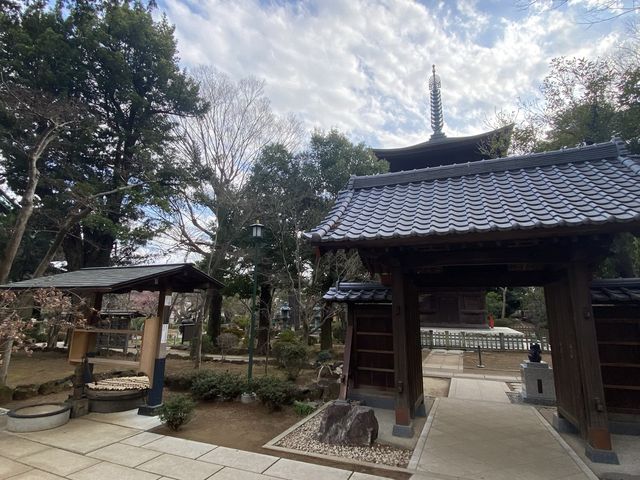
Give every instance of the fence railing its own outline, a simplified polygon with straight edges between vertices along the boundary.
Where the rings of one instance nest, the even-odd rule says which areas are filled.
[[[497,334],[493,334],[447,331],[437,331],[430,330],[421,332],[421,344],[422,348],[437,348],[450,349],[469,350],[476,349],[479,345],[483,350],[502,351],[528,351],[532,343],[539,342],[542,352],[550,352],[551,348],[547,336],[523,335],[507,334],[501,333]]]

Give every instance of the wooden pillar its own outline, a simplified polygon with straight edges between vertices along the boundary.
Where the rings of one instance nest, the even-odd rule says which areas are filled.
[[[617,456],[613,451],[609,429],[599,358],[597,339],[590,294],[591,272],[586,262],[576,262],[571,263],[568,268],[568,280],[572,313],[572,319],[576,335],[577,358],[580,368],[579,373],[582,385],[582,393],[584,405],[584,424],[581,429],[583,435],[587,442],[586,455],[594,461],[609,463],[618,463]]]
[[[158,310],[158,314],[157,318],[146,319],[145,325],[141,358],[141,369],[145,367],[145,372],[149,376],[151,385],[147,400],[147,406],[139,408],[139,414],[148,415],[154,415],[156,408],[162,404],[162,396],[164,384],[164,378],[167,347],[167,339],[169,322],[169,318],[171,311],[171,290],[162,286],[159,292]],[[152,362],[153,367],[149,368]]]
[[[349,390],[352,386],[351,367],[351,361],[353,353],[354,327],[354,311],[356,307],[352,304],[347,306],[347,326],[345,338],[343,364],[343,372],[340,379],[341,383],[340,387],[339,396],[339,400],[346,400],[348,395]]]
[[[392,271],[392,321],[394,356],[394,370],[396,394],[395,399],[395,424],[393,428],[393,436],[412,437],[414,432],[412,422],[413,407],[410,397],[409,372],[409,352],[407,352],[407,321],[408,317],[407,294],[407,279],[400,266],[393,266]]]

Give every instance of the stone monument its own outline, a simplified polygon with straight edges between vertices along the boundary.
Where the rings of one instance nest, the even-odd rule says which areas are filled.
[[[528,360],[521,364],[522,391],[521,395],[523,402],[554,405],[556,398],[553,376],[553,371],[547,362],[542,361],[540,344],[535,343],[531,345]]]

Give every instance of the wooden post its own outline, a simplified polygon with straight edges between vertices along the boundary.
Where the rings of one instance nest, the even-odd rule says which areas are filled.
[[[148,396],[147,405],[140,408],[138,413],[144,415],[154,415],[156,410],[162,403],[162,396],[164,384],[164,378],[167,348],[167,339],[169,322],[169,318],[171,311],[171,290],[162,286],[159,292],[158,311],[158,315],[157,319],[148,319],[147,322],[152,321],[154,325],[149,325],[148,329],[146,323],[143,338],[143,355],[148,354],[152,348],[154,352],[153,368],[150,376],[148,371],[146,372],[150,377],[151,387]],[[145,342],[147,335],[152,336],[152,338]]]
[[[353,311],[355,307],[353,305],[346,307],[348,308],[347,315],[347,325],[344,349],[343,365],[343,369],[339,394],[339,400],[346,400],[348,395],[350,376],[352,351],[354,334],[354,323],[353,319],[354,315]]]
[[[600,365],[594,317],[591,303],[590,290],[591,273],[586,262],[572,262],[568,268],[568,279],[572,312],[572,319],[576,335],[577,356],[579,364],[585,415],[584,419],[586,423],[581,430],[587,441],[586,455],[594,461],[608,463],[618,463],[617,455],[612,450]]]
[[[409,438],[413,436],[413,428],[411,418],[411,403],[409,398],[407,336],[407,326],[406,284],[407,280],[400,266],[393,266],[392,271],[392,317],[394,360],[394,369],[396,393],[395,398],[395,423],[392,435]]]

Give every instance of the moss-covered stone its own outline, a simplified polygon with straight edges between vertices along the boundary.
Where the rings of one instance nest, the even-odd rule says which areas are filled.
[[[27,385],[20,385],[15,388],[13,395],[13,400],[22,400],[26,399],[31,398],[38,395],[38,391],[39,385],[35,384],[31,384]]]

